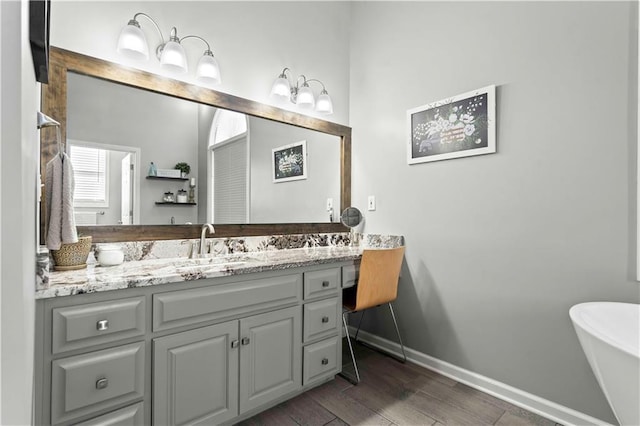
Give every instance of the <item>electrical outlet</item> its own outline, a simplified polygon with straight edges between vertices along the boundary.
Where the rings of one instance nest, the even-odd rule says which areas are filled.
[[[332,209],[333,207],[333,198],[327,198],[326,210],[328,211]]]
[[[375,196],[371,195],[369,196],[368,197],[368,202],[367,207],[368,205],[368,211],[375,211],[376,209],[376,203]]]

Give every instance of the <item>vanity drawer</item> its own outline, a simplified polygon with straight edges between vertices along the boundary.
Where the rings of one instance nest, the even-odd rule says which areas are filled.
[[[309,272],[304,272],[304,298],[307,299],[319,297],[333,294],[340,288],[341,276],[341,268],[330,268],[332,269],[327,269]]]
[[[54,354],[133,337],[145,335],[145,296],[138,297],[53,309],[52,316],[52,351]]]
[[[342,288],[353,287],[357,283],[359,276],[359,263],[347,266],[342,268]]]
[[[52,386],[51,393],[52,397],[51,414],[52,423],[57,423],[134,400],[144,396],[144,371],[145,349],[144,341],[133,344],[127,345],[52,361]]]
[[[121,426],[144,425],[144,412],[143,408],[144,406],[142,402],[136,404],[117,410],[111,412],[101,416],[91,419],[87,421],[75,424],[75,426]]]
[[[338,332],[340,328],[340,306],[338,297],[305,304],[303,309],[304,315],[303,342],[307,342],[330,336]]]
[[[189,325],[246,313],[262,309],[279,307],[284,305],[297,303],[301,300],[302,286],[302,274],[294,274],[269,278],[238,282],[189,290],[181,290],[153,295],[153,331],[158,331],[180,326]]]
[[[340,371],[341,363],[341,348],[339,336],[331,338],[306,346],[303,353],[303,386],[318,380],[331,377]]]

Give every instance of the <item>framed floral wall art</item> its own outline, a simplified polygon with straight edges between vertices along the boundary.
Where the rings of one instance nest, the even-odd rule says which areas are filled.
[[[409,132],[408,163],[412,164],[494,153],[496,152],[495,129],[495,86],[493,85],[411,109],[407,113],[408,128]]]
[[[306,140],[272,149],[272,159],[273,181],[274,183],[305,179],[307,178],[307,165]]]

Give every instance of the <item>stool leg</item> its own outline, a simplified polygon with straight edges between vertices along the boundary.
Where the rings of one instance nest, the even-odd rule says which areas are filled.
[[[358,336],[361,326],[362,321],[365,314],[366,310],[362,310],[360,319],[358,325],[356,333],[354,337],[355,342],[359,341],[358,340]]]
[[[343,372],[339,374],[344,377],[352,383],[356,385],[360,382],[360,378],[355,357],[351,342],[347,325],[346,316],[349,312],[345,311],[342,315],[343,323],[345,330],[346,335],[350,353],[356,377],[355,381],[353,378],[346,375]]]
[[[394,324],[399,341],[401,348],[403,357],[402,362],[406,362],[406,356],[403,343],[400,335],[396,319],[393,308],[392,309],[392,304],[389,302],[388,304]]]

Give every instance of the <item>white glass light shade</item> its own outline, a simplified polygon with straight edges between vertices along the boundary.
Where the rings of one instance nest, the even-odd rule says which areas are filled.
[[[311,109],[315,106],[315,101],[313,93],[309,86],[304,86],[299,88],[297,96],[296,103],[300,108],[307,109]]]
[[[319,96],[316,103],[316,111],[323,114],[332,114],[333,112],[332,100],[331,99],[326,91],[323,91]]]
[[[281,76],[275,80],[272,87],[271,92],[271,97],[275,99],[280,101],[284,101],[289,100],[291,94],[291,90],[289,82],[286,77]]]
[[[212,54],[206,52],[200,59],[197,66],[196,73],[196,77],[198,80],[208,84],[221,84],[221,77],[218,63]]]
[[[130,58],[140,60],[142,59],[147,60],[149,56],[149,51],[147,42],[143,32],[139,27],[130,23],[123,28],[118,39],[117,51],[118,53]]]
[[[168,41],[165,45],[162,51],[160,59],[161,66],[166,69],[178,74],[186,73],[188,69],[185,51],[181,44],[175,41]]]

